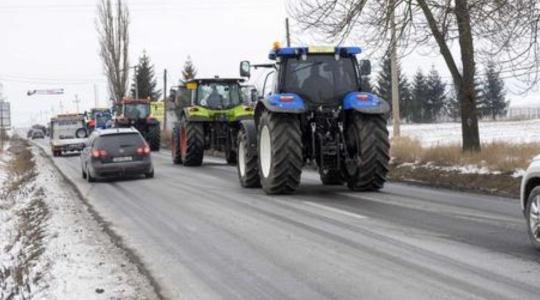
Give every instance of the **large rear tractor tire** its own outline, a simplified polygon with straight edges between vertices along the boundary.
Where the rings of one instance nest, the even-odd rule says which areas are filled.
[[[181,123],[180,128],[180,142],[181,160],[185,166],[199,166],[202,164],[204,153],[204,146],[205,142],[204,137],[204,128],[202,123],[194,122],[189,122],[184,119]]]
[[[171,135],[171,152],[172,160],[174,164],[180,164],[182,163],[182,159],[180,149],[180,140],[179,135],[180,129],[178,125],[175,125],[175,127],[172,132]]]
[[[386,121],[383,115],[370,115],[354,113],[350,118],[346,134],[347,149],[352,161],[345,163],[345,172],[347,176],[347,184],[350,189],[356,191],[377,191],[381,189],[386,181],[386,176],[388,172],[389,154],[389,148],[390,148],[388,131],[386,125]]]
[[[157,126],[152,126],[148,127],[148,133],[147,131],[146,138],[148,143],[151,150],[152,151],[158,151],[160,150],[161,136],[161,131],[159,125],[155,125]]]
[[[300,181],[303,162],[303,152],[300,125],[300,121],[296,115],[290,114],[264,112],[260,118],[258,132],[259,174],[262,187],[267,194],[287,194],[292,193],[298,188]]]
[[[241,129],[238,134],[237,172],[241,186],[247,188],[260,187],[259,167],[258,158],[258,153],[256,147],[256,138],[251,141],[249,140],[248,135],[245,129]]]

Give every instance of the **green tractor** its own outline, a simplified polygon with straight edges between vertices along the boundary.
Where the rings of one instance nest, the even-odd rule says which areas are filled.
[[[201,166],[205,150],[212,150],[224,153],[228,164],[235,164],[237,155],[237,144],[236,140],[240,126],[240,121],[252,119],[254,111],[251,103],[242,91],[242,85],[243,79],[229,78],[216,78],[206,79],[196,79],[186,82],[185,86],[179,88],[175,100],[177,121],[172,132],[171,147],[172,160],[176,164],[182,164],[186,166]]]

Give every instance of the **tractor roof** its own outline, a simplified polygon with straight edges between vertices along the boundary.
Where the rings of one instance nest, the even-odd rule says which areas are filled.
[[[83,120],[84,118],[85,117],[81,114],[76,113],[72,113],[70,114],[59,114],[51,118],[51,120]]]
[[[216,77],[218,78],[197,78],[190,80],[185,83],[189,83],[194,82],[201,84],[202,83],[241,83],[245,81],[245,79],[239,78],[222,78]]]
[[[272,49],[269,54],[269,59],[274,60],[278,57],[297,57],[302,55],[323,54],[334,55],[338,55],[344,57],[348,57],[356,55],[361,53],[361,48],[357,47],[286,47],[284,48],[278,47]]]

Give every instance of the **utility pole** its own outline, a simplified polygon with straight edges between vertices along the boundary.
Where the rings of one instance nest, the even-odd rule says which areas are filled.
[[[291,43],[290,42],[290,33],[289,22],[289,18],[287,18],[285,19],[286,35],[287,47],[290,47]]]
[[[99,100],[97,86],[96,84],[93,84],[94,98],[94,102],[95,102],[94,104],[96,108],[99,107]]]
[[[398,137],[400,136],[400,121],[399,98],[399,86],[397,54],[396,26],[395,19],[395,2],[391,0],[390,5],[391,13],[390,17],[391,27],[391,70],[392,92],[393,132],[393,136]]]
[[[163,86],[164,104],[163,102],[164,112],[163,131],[165,132],[167,129],[167,116],[168,112],[167,109],[168,105],[167,92],[167,69],[164,69],[163,80],[164,88]]]
[[[79,113],[79,105],[80,101],[77,94],[75,94],[75,100],[74,98],[73,103],[75,103],[76,107],[76,112]]]
[[[135,80],[134,79],[135,85],[135,98],[138,99],[139,99],[138,83],[137,76],[137,70],[138,70],[137,66],[132,67],[134,68],[134,72]]]

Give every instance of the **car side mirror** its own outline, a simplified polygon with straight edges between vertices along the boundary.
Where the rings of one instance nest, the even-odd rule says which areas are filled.
[[[371,64],[370,60],[360,60],[359,63],[359,73],[361,76],[370,75],[371,73]]]
[[[245,77],[250,78],[251,74],[250,73],[251,66],[249,61],[242,61],[240,64],[240,75],[241,77]]]

